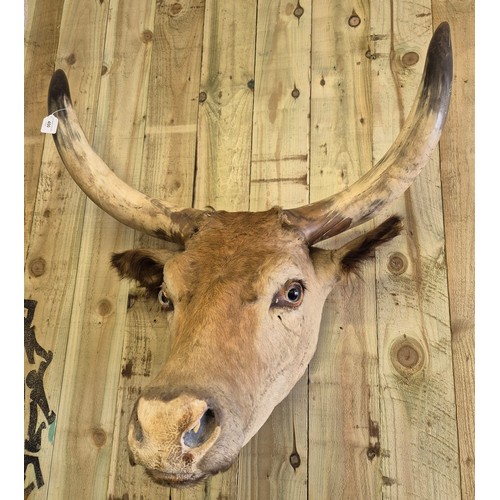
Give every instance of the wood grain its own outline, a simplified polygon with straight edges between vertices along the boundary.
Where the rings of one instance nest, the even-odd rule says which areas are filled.
[[[200,89],[200,111],[198,125],[198,145],[195,207],[200,208],[211,206],[217,209],[234,211],[248,210],[252,135],[252,123],[254,96],[254,77],[257,5],[256,1],[225,3],[209,1],[206,6],[203,47],[203,59]],[[232,40],[229,45],[225,40]]]
[[[48,404],[56,414],[56,420],[44,433],[42,428],[42,443],[38,457],[45,484],[31,491],[32,498],[47,498],[50,485],[48,479],[59,470],[60,462],[53,461],[54,437],[61,416],[65,411],[64,403],[60,402],[66,364],[65,358],[70,330],[78,258],[80,251],[85,202],[85,197],[67,173],[59,158],[51,137],[46,137],[41,162],[37,194],[27,251],[25,274],[25,298],[37,302],[33,324],[38,341],[46,351],[54,353],[52,360],[45,370],[42,383]],[[75,91],[73,97],[78,106],[83,127],[91,138],[95,122],[96,107],[107,11],[107,6],[88,5],[67,1],[62,14],[60,31],[51,31],[59,43],[55,64],[66,70]],[[29,467],[25,487],[29,489],[33,483],[32,471]],[[70,20],[75,17],[84,19],[77,30]],[[38,412],[38,425],[47,426],[42,414]],[[25,362],[25,373],[36,367]],[[25,423],[26,428],[30,416],[26,412]],[[28,59],[26,64],[31,64],[34,60]],[[42,364],[38,361],[38,373]]]
[[[297,6],[291,3],[281,2],[265,2],[259,5],[257,24],[257,53],[260,57],[256,58],[253,145],[251,185],[251,210],[264,209],[276,205],[289,207],[308,202],[308,177],[309,169],[308,146],[308,121],[310,84],[309,79],[310,52],[311,6],[309,2]]]
[[[25,100],[24,127],[25,138],[24,161],[25,169],[24,216],[25,242],[29,239],[36,197],[45,138],[40,132],[41,119],[47,114],[47,92],[46,87],[54,69],[53,64],[57,49],[57,44],[64,0],[55,0],[49,1],[31,0],[27,5],[27,15],[25,34],[25,48],[24,52],[25,82],[24,92]],[[25,245],[25,253],[29,247]]]
[[[339,286],[329,297],[325,306],[317,352],[310,366],[309,441],[310,458],[309,477],[309,498],[377,498],[381,489],[379,441],[379,397],[378,390],[375,270],[372,264],[365,266],[360,277],[352,277],[347,284]],[[370,60],[365,56],[366,44],[370,31],[370,7],[368,2],[324,2],[314,3],[311,127],[311,202],[329,196],[355,181],[372,166],[371,132],[372,114],[370,97],[371,87]],[[328,248],[335,248],[365,231],[365,226],[322,245]],[[336,466],[333,473],[325,474],[333,462]]]
[[[462,499],[475,499],[475,478],[474,474],[475,458],[475,310],[474,306],[475,290],[475,184],[474,151],[475,140],[474,111],[475,82],[474,78],[474,1],[439,1],[432,4],[434,27],[446,19],[453,24],[452,41],[455,54],[453,92],[447,124],[440,143],[440,161],[443,196],[443,209],[446,245],[454,377],[460,457]]]
[[[107,492],[122,346],[125,311],[115,306],[126,301],[127,284],[119,282],[109,263],[111,253],[118,247],[133,244],[133,232],[109,217],[93,204],[87,203],[85,211],[74,301],[70,325],[64,377],[61,393],[61,405],[54,454],[54,462],[60,464],[51,474],[48,498],[94,497],[103,499]],[[99,103],[97,109],[96,132],[93,146],[122,178],[133,184],[137,165],[142,155],[146,82],[149,74],[150,44],[144,32],[151,29],[155,11],[155,1],[133,3],[111,2],[106,17],[106,39],[100,61]],[[108,134],[113,124],[119,124],[118,133]]]
[[[384,478],[383,495],[388,498],[460,498],[458,451],[451,353],[451,336],[449,316],[438,155],[436,151],[431,160],[409,190],[387,210],[387,214],[397,212],[405,217],[405,234],[380,250],[377,260],[377,304],[381,406],[381,471]],[[379,158],[393,140],[411,106],[422,72],[425,52],[432,30],[429,5],[400,2],[372,13],[372,53],[377,55],[373,62],[373,105],[377,117],[373,140],[375,158]],[[409,53],[419,54],[418,63],[412,64],[417,58],[407,58]]]
[[[161,0],[78,2],[71,0],[29,1],[25,37],[25,300],[25,334],[29,339],[25,360],[25,431],[33,451],[25,451],[25,496],[32,498],[140,498],[207,499],[474,498],[474,223],[473,124],[474,4],[468,0],[385,1],[347,0],[220,2],[213,0]],[[140,468],[129,465],[126,440],[129,415],[138,396],[163,364],[170,350],[169,322],[164,313],[109,268],[109,254],[135,247],[166,245],[121,226],[87,200],[64,169],[50,137],[39,134],[50,76],[56,66],[68,72],[75,108],[91,143],[118,175],[147,194],[182,205],[232,210],[261,210],[277,204],[292,207],[321,199],[352,183],[382,156],[397,134],[415,96],[432,30],[444,19],[451,24],[455,71],[451,109],[439,149],[409,191],[374,221],[320,245],[335,249],[392,213],[404,214],[406,229],[355,277],[332,292],[325,305],[318,347],[309,370],[247,446],[231,469],[192,489],[172,490],[153,483]],[[57,420],[48,422],[40,387]],[[33,459],[39,461],[44,484],[37,484]],[[40,431],[40,449],[36,451],[36,430]]]

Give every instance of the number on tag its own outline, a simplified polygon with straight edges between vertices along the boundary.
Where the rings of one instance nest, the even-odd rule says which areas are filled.
[[[45,117],[42,123],[41,132],[44,133],[51,134],[55,134],[57,130],[58,123],[58,119],[52,114],[46,117]]]

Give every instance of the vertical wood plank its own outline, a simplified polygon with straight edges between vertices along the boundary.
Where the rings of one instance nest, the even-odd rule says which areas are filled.
[[[309,142],[309,127],[308,123],[310,84],[309,78],[310,52],[311,8],[310,2],[299,4],[263,1],[259,2],[257,25],[257,51],[255,81],[254,123],[251,186],[251,210],[261,210],[276,205],[290,207],[307,203],[309,196],[308,184],[309,166],[308,148]]]
[[[24,171],[25,179],[24,208],[25,253],[28,248],[28,241],[30,233],[44,143],[44,136],[40,132],[41,119],[47,114],[47,103],[46,88],[52,74],[56,53],[64,1],[60,0],[43,1],[37,0],[29,0],[28,5],[28,15],[25,33],[24,68],[25,68],[24,81]]]
[[[310,366],[309,439],[309,498],[379,498],[381,488],[379,445],[379,409],[376,326],[375,277],[373,264],[366,264],[360,277],[352,277],[348,283],[336,287],[325,304],[318,348]],[[370,30],[370,2],[323,1],[314,3],[313,35],[311,129],[311,202],[327,197],[351,184],[371,167],[372,152],[371,139],[370,60],[365,56]],[[366,231],[366,225],[323,244],[327,248],[338,248],[345,242]],[[325,474],[332,464],[336,464],[330,474]]]
[[[250,205],[251,210],[262,210],[274,205],[295,206],[308,202],[309,146],[309,118],[311,5],[310,1],[293,4],[285,2],[264,1],[258,3],[253,142]],[[270,418],[240,454],[239,498],[301,499],[307,497],[307,377],[303,377],[288,397],[276,407]]]
[[[454,68],[453,93],[446,127],[440,142],[440,159],[443,196],[443,203],[451,324],[453,360],[460,456],[462,499],[473,499],[475,495],[474,461],[475,457],[475,370],[474,299],[475,289],[474,262],[475,258],[474,237],[475,211],[474,194],[475,190],[474,157],[475,128],[474,123],[474,58],[474,2],[453,0],[449,1],[433,1],[433,23],[435,28],[441,21],[447,21],[451,24],[454,55]]]
[[[211,206],[217,209],[233,211],[248,210],[252,137],[252,126],[254,95],[253,91],[255,56],[257,2],[221,2],[210,0],[206,3],[200,96],[200,110],[198,124],[197,174],[196,183],[195,206],[199,208]],[[207,482],[204,499],[228,498],[238,498],[238,460],[226,473],[215,476]]]
[[[185,206],[192,206],[196,158],[196,140],[200,84],[202,47],[205,5],[203,0],[186,0],[177,3],[157,2],[154,26],[152,30],[152,55],[148,89],[140,190],[147,194]],[[132,286],[127,299],[121,301],[118,307],[124,310],[128,307],[124,333],[125,337],[121,363],[111,474],[108,496],[112,498],[141,498],[204,498],[204,485],[185,490],[172,490],[154,483],[144,472],[142,467],[131,467],[128,459],[127,438],[129,418],[133,407],[142,390],[158,372],[169,356],[170,332],[168,319],[155,302],[143,297]],[[132,247],[163,247],[166,243],[137,233],[134,245],[117,247],[115,251],[122,251]]]
[[[436,152],[429,163],[405,195],[390,206],[384,215],[396,212],[405,216],[406,232],[379,251],[377,259],[377,303],[381,406],[380,433],[384,498],[460,498],[457,441],[447,286],[438,156]],[[419,83],[432,30],[430,3],[390,2],[383,8],[372,12],[372,31],[370,51],[373,58],[374,134],[374,159],[380,158],[395,137],[408,113]]]
[[[254,73],[256,29],[256,1],[240,3],[224,3],[209,1],[206,6],[200,100],[200,115],[198,125],[198,152],[195,206],[201,208],[212,206],[217,209],[235,211],[248,209],[252,130]]]
[[[127,288],[119,283],[109,265],[110,255],[115,248],[133,240],[133,232],[104,213],[94,204],[88,203],[86,207],[76,285],[61,397],[61,408],[54,451],[54,461],[49,488],[49,498],[104,498],[107,492],[118,380],[123,338],[124,310],[116,309],[115,300],[125,300]],[[118,175],[134,185],[134,172],[142,153],[145,94],[150,55],[150,38],[155,2],[148,0],[134,3],[112,1],[109,5],[107,31],[102,63],[97,74],[101,75],[96,131],[93,145]]]
[[[25,482],[25,492],[32,498],[47,498],[52,470],[62,465],[53,459],[53,449],[59,415],[65,408],[60,402],[63,373],[66,365],[65,354],[68,341],[85,201],[85,196],[66,172],[51,138],[46,136],[41,163],[38,187],[26,256],[25,277],[25,297],[32,308],[28,313],[28,329],[25,333],[26,350],[25,375],[28,388],[25,392],[25,430],[28,441],[38,441],[37,446],[24,456],[28,461]],[[91,138],[95,123],[96,107],[107,17],[108,3],[90,4],[66,0],[61,20],[56,61],[56,66],[62,68],[68,73],[73,92],[73,99],[79,112],[82,125]],[[53,26],[46,34],[58,37]],[[42,85],[46,93],[50,79]],[[27,182],[35,182],[31,175]],[[75,25],[73,19],[80,20]]]

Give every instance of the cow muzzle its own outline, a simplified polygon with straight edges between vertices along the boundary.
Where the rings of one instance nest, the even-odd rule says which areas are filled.
[[[210,407],[205,401],[189,395],[181,395],[171,400],[139,398],[132,414],[129,426],[128,441],[131,464],[144,466],[149,475],[158,482],[171,486],[179,487],[192,485],[214,473],[202,466],[203,459],[219,438],[221,431],[216,409]]]

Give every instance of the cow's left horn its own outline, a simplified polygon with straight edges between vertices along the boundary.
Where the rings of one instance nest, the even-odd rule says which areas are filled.
[[[84,192],[99,206],[117,220],[133,228],[161,239],[183,243],[195,231],[198,217],[205,212],[189,208],[181,208],[167,202],[151,198],[120,180],[94,151],[85,136],[72,105],[67,77],[63,70],[56,70],[53,75],[50,84],[48,98],[48,114],[54,113],[58,121],[58,128],[53,137],[60,155],[68,171]]]
[[[309,246],[371,219],[384,207],[407,189],[429,159],[439,140],[449,106],[453,73],[452,54],[449,25],[443,22],[436,30],[430,42],[423,76],[415,101],[402,129],[394,143],[382,159],[368,172],[345,190],[326,199],[298,208],[284,211],[284,217],[287,223],[299,229],[303,234]]]

